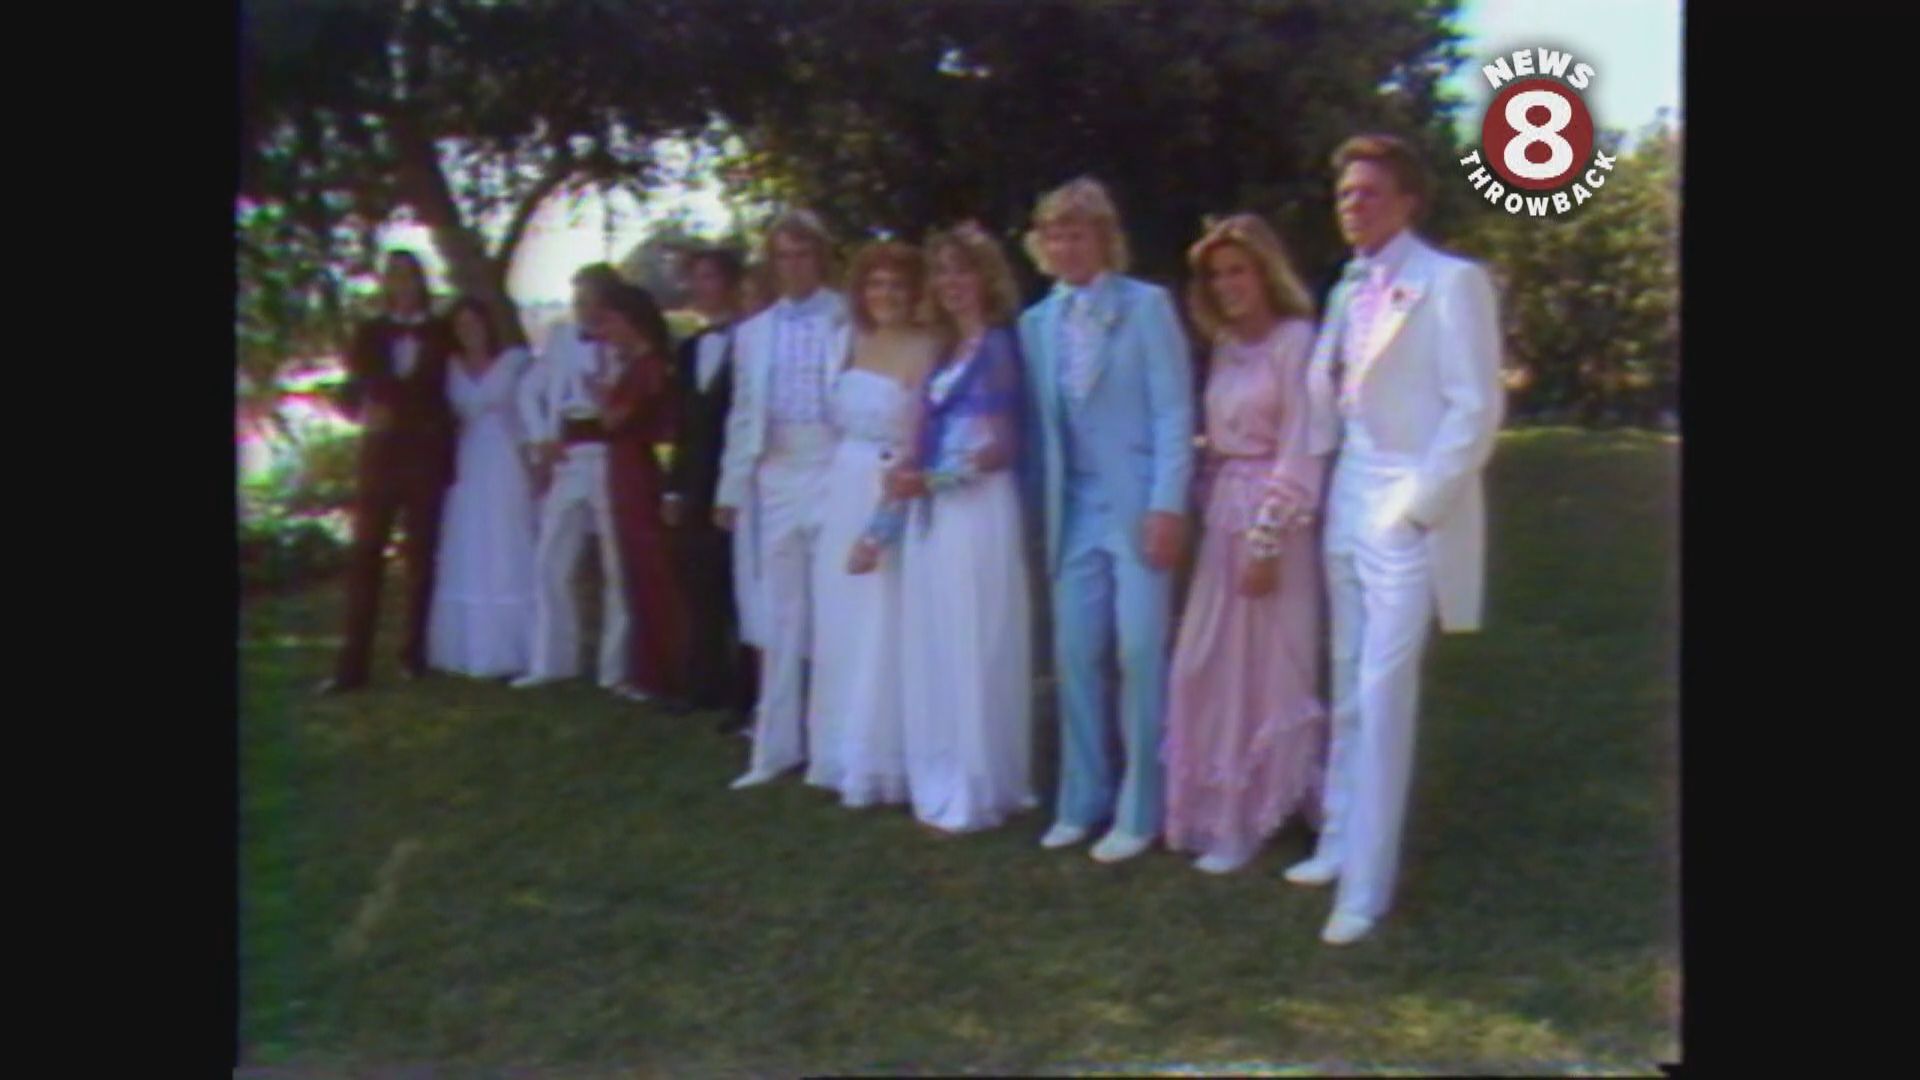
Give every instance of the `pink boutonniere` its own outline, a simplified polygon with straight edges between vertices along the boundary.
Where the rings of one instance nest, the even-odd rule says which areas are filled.
[[[1404,285],[1397,285],[1392,287],[1389,293],[1389,304],[1395,311],[1405,311],[1418,301],[1422,295],[1419,289]]]

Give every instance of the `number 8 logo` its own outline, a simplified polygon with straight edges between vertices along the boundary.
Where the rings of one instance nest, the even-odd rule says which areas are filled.
[[[1530,191],[1545,191],[1560,188],[1573,181],[1583,164],[1591,160],[1594,146],[1593,119],[1578,94],[1563,84],[1551,79],[1533,79],[1509,85],[1489,106],[1482,130],[1483,158],[1511,188]]]
[[[1502,159],[1508,170],[1517,177],[1535,181],[1557,177],[1575,161],[1573,146],[1559,134],[1573,122],[1573,107],[1563,95],[1549,90],[1531,90],[1516,95],[1509,100],[1504,111],[1506,121],[1519,135],[1507,143]],[[1551,149],[1547,162],[1536,165],[1527,158],[1527,148],[1544,143]],[[1545,107],[1550,114],[1546,124],[1537,127],[1528,122],[1527,113],[1535,107]]]

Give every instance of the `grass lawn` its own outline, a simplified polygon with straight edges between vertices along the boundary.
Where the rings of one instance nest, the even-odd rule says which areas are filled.
[[[338,590],[262,600],[244,611],[242,642],[241,990],[243,1067],[298,1066],[329,1074],[429,1062],[461,1075],[518,1065],[566,1075],[790,1075],[808,1072],[1418,1071],[1644,1073],[1679,1056],[1676,867],[1677,441],[1647,434],[1537,430],[1507,433],[1493,465],[1488,631],[1434,639],[1398,909],[1371,940],[1342,951],[1318,943],[1330,895],[1285,885],[1279,871],[1306,851],[1307,834],[1291,827],[1245,872],[1215,879],[1162,850],[1115,867],[1037,848],[1039,812],[988,834],[937,841],[897,810],[848,811],[795,781],[730,793],[748,744],[714,734],[710,717],[665,718],[576,683],[526,692],[446,677],[411,686],[396,679],[392,588],[372,692],[335,700],[307,696],[338,646]]]

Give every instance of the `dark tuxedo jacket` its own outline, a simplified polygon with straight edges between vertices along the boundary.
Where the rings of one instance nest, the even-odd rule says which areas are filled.
[[[458,424],[446,393],[449,361],[455,347],[449,323],[433,316],[411,329],[384,315],[357,326],[347,356],[347,376],[341,399],[343,410],[351,419],[362,420],[369,405],[382,404],[393,414],[393,425],[385,431],[364,431],[361,444],[360,481],[363,493],[444,487],[453,479]],[[404,378],[396,370],[395,347],[397,340],[408,333],[418,336],[419,346],[413,370]]]
[[[676,372],[680,410],[677,438],[666,490],[682,497],[689,526],[697,527],[710,521],[720,473],[728,412],[731,404],[734,369],[731,338],[727,346],[728,354],[712,384],[704,393],[698,388],[698,344],[711,333],[730,334],[734,324],[709,328],[683,342],[677,352]]]

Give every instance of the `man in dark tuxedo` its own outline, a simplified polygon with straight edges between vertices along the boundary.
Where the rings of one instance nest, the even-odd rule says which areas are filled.
[[[319,688],[324,694],[356,690],[367,684],[387,545],[397,518],[404,528],[402,552],[407,574],[407,629],[401,652],[402,671],[411,679],[426,674],[426,636],[443,497],[453,475],[456,423],[446,395],[447,366],[452,347],[450,328],[432,314],[426,277],[416,254],[401,249],[388,255],[382,284],[385,313],[356,327],[347,358],[347,377],[341,401],[343,412],[363,425],[353,517],[353,537],[347,573],[346,639],[333,676]]]
[[[754,700],[753,664],[745,645],[736,601],[732,535],[715,525],[712,510],[720,472],[727,417],[732,397],[732,330],[738,319],[743,265],[738,253],[715,247],[693,253],[688,263],[692,304],[707,321],[707,327],[681,344],[676,361],[681,417],[663,504],[663,518],[676,529],[676,555],[692,618],[689,699],[696,708],[727,710],[720,729],[728,732],[745,726]]]

